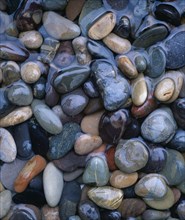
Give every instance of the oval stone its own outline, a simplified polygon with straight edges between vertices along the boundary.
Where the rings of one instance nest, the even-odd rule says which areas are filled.
[[[24,81],[29,84],[34,83],[40,78],[41,74],[41,70],[37,63],[30,61],[22,65],[21,70],[21,76]]]
[[[96,157],[91,158],[88,162],[84,172],[83,175],[82,180],[83,178],[83,183],[98,186],[104,186],[108,183],[109,177],[109,169],[107,164],[106,161],[99,157],[95,156]]]
[[[100,207],[111,210],[117,209],[120,205],[122,201],[123,197],[123,191],[119,189],[117,189],[113,187],[107,186],[102,186],[104,187],[99,187],[91,188],[88,192],[88,197],[96,204]]]
[[[63,175],[61,171],[58,168],[57,169],[51,161],[50,163],[48,163],[44,170],[43,175],[43,180],[44,192],[46,199],[47,202],[50,207],[55,207],[59,203],[62,193],[64,183],[63,182]]]
[[[17,154],[17,150],[15,142],[13,137],[9,131],[3,128],[0,128],[0,160],[2,160],[2,161],[7,163],[12,162],[15,160]]]
[[[63,127],[61,122],[59,118],[45,103],[40,100],[36,99],[34,99],[31,105],[33,113],[36,119],[39,123],[43,129],[44,129],[48,132],[52,134],[58,134],[62,131],[62,127]]]
[[[85,201],[81,201],[78,206],[78,210],[79,216],[80,216],[82,220],[91,220],[89,219],[96,220],[100,220],[100,214],[98,208],[93,202],[86,200]]]
[[[169,215],[170,217],[170,212],[168,211],[162,211],[151,209],[147,209],[142,215],[143,220],[150,220],[148,219],[152,220],[163,219],[168,219]]]
[[[1,192],[0,195],[0,218],[3,218],[8,212],[10,210],[12,199],[11,191],[7,190],[5,190]]]

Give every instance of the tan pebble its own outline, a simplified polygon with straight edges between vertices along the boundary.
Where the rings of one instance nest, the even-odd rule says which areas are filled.
[[[2,183],[1,182],[0,180],[0,192],[4,191],[5,189]]]
[[[41,210],[42,214],[42,220],[60,220],[59,213],[59,208],[58,206],[54,207],[54,208],[47,205],[44,205]]]
[[[16,125],[21,123],[29,119],[32,115],[32,111],[31,107],[27,106],[25,107],[21,107],[17,108],[6,116],[0,119],[0,127],[7,127]]]
[[[20,40],[25,46],[26,47],[30,49],[36,49],[40,48],[41,44],[42,46],[43,40],[42,35],[37,31],[33,30],[32,31],[28,31],[20,33],[19,38]]]
[[[105,152],[106,148],[106,144],[102,144],[101,146],[92,151],[92,153],[98,153]]]
[[[141,106],[146,101],[147,97],[147,85],[145,81],[144,75],[141,72],[137,77],[136,79],[132,80],[131,84],[132,90],[132,99],[133,103],[137,106]]]
[[[174,82],[173,80],[169,78],[166,78],[162,80],[156,85],[154,93],[155,98],[162,102],[167,101],[171,98],[174,92],[175,86]]]
[[[37,64],[34,62],[28,62],[24,64],[21,68],[21,76],[23,80],[27,83],[34,83],[39,79],[41,75],[41,71],[38,65],[39,64]]]
[[[137,77],[138,76],[138,72],[136,68],[133,63],[132,63],[128,57],[123,55],[124,56],[120,56],[117,61],[118,62],[118,66],[124,75],[131,79],[133,79]]]
[[[84,133],[88,133],[92,135],[99,135],[99,123],[100,119],[104,112],[105,111],[99,111],[101,112],[97,112],[86,116],[82,119],[81,124],[81,128]]]
[[[75,152],[80,155],[84,155],[89,153],[93,151],[93,150],[97,148],[102,144],[102,140],[101,137],[97,136],[93,135],[95,136],[88,134],[82,134],[76,141],[74,147]]]
[[[123,171],[117,170],[115,171],[111,174],[110,181],[110,183],[113,187],[118,188],[125,188],[131,186],[137,181],[138,177],[138,173],[136,172],[130,174],[122,172]]]
[[[131,44],[129,40],[122,38],[117,35],[113,33],[110,33],[110,34],[106,36],[103,40],[103,41],[107,47],[113,51],[114,52],[118,54],[121,54],[126,53],[131,50]]]
[[[100,40],[102,39],[110,33],[113,29],[116,23],[116,15],[114,13],[110,12],[104,15],[93,24],[90,28],[88,32],[88,36],[93,39],[96,40]]]

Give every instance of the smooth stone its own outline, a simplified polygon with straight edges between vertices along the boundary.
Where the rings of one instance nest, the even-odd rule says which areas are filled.
[[[164,46],[166,50],[166,57],[167,61],[166,64],[166,68],[171,69],[175,69],[180,68],[184,66],[185,58],[184,45],[182,39],[184,38],[185,34],[185,33],[184,29],[185,25],[181,25],[177,28],[174,28],[173,31],[172,30],[170,34],[164,41]],[[178,54],[178,59],[176,59],[176,55]]]
[[[7,214],[10,209],[12,198],[11,191],[7,190],[4,190],[4,191],[0,193],[0,218],[2,218]]]
[[[75,215],[74,216],[70,216],[68,220],[81,220],[81,218],[79,216]]]
[[[69,122],[69,123],[64,124],[62,132],[57,135],[51,137],[51,138],[49,141],[49,150],[47,155],[50,160],[59,159],[59,158],[64,156],[73,148],[75,141],[77,133],[79,133],[81,130],[79,125],[78,124],[73,122]]]
[[[82,65],[88,64],[90,63],[92,59],[91,55],[88,50],[87,47],[87,38],[86,38],[82,36],[75,38],[72,42],[73,47],[75,52],[78,63]]]
[[[128,127],[130,128],[128,129],[126,129],[122,136],[123,139],[128,139],[136,137],[138,137],[140,133],[140,125],[137,119],[131,117],[128,119],[127,126]]]
[[[34,177],[30,182],[28,186],[29,189],[34,189],[39,191],[43,191],[43,173],[40,173],[40,174]]]
[[[16,144],[17,150],[17,156],[21,159],[29,159],[33,156],[32,145],[31,139],[30,137],[28,124],[29,123],[25,122],[18,125],[14,126],[13,131],[13,136]]]
[[[137,195],[135,194],[134,185],[131,186],[123,189],[124,194],[124,198],[127,198],[125,199],[129,198],[134,199],[132,198],[137,198]]]
[[[141,133],[142,135],[145,139],[154,143],[160,143],[162,142],[167,143],[171,140],[175,133],[177,129],[177,125],[172,113],[172,111],[167,107],[163,107],[153,111],[149,116],[147,116],[141,126]]]
[[[43,24],[48,34],[58,40],[68,40],[73,39],[80,35],[80,28],[76,24],[69,20],[52,11],[46,11],[48,12],[44,12],[42,20],[43,20]]]
[[[136,182],[138,178],[138,173],[135,172],[130,174],[125,173],[119,170],[115,170],[117,171],[112,172],[112,174],[111,174],[109,182],[110,182],[111,186],[113,186],[113,187],[121,189],[122,188],[126,188],[136,183]]]
[[[99,123],[100,119],[102,116],[104,112],[103,110],[101,111],[99,111],[95,113],[88,115],[83,118],[81,122],[81,128],[83,132],[89,134],[93,135],[97,135],[98,137],[99,133]]]
[[[26,189],[24,192],[18,193],[13,196],[12,199],[15,204],[30,204],[36,206],[40,208],[41,207],[45,204],[46,204],[46,200],[43,192],[31,189]]]
[[[99,92],[97,86],[92,79],[88,80],[83,84],[83,89],[86,94],[90,97],[92,98],[96,98],[99,97]]]
[[[36,99],[34,99],[31,105],[33,113],[36,119],[39,123],[43,129],[52,134],[59,134],[62,130],[63,127],[61,122],[59,118],[45,103],[40,100]]]
[[[24,81],[29,84],[34,83],[39,79],[41,75],[41,71],[37,63],[30,61],[28,62],[27,62],[24,64],[23,65],[21,68],[21,76]]]
[[[171,188],[173,192],[174,196],[174,204],[178,202],[180,200],[181,196],[181,191],[177,188]]]
[[[50,207],[55,207],[59,203],[62,193],[64,183],[63,182],[63,173],[57,168],[55,166],[51,161],[50,163],[48,163],[44,170],[43,175],[43,182],[44,192],[46,199],[47,202]]]
[[[136,68],[129,58],[125,55],[122,55],[117,58],[117,62],[118,66],[124,75],[129,78],[132,79],[136,78],[138,76],[138,72]]]
[[[65,0],[43,0],[42,4],[45,10],[54,10],[52,11],[58,10],[60,11],[61,9],[61,11],[66,7],[67,3],[67,1]]]
[[[159,199],[143,198],[144,202],[150,207],[158,210],[164,210],[168,209],[172,207],[174,203],[174,195],[172,190],[168,187],[167,188],[167,192],[165,196],[159,200]]]
[[[31,180],[36,176],[43,171],[46,166],[46,161],[43,157],[39,155],[35,155],[29,160],[27,162],[19,173],[14,182],[14,188],[15,192],[21,193],[22,192],[26,189]]]
[[[61,99],[61,105],[64,112],[66,114],[70,116],[74,116],[77,115],[82,112],[87,105],[89,100],[89,99],[83,91],[82,89],[77,89],[73,91],[62,96]]]
[[[68,172],[64,173],[64,181],[69,182],[77,179],[77,178],[83,174],[84,170],[83,168],[79,168],[74,171],[70,172]]]
[[[159,173],[164,176],[165,176],[167,180],[169,185],[178,185],[184,180],[184,176],[180,174],[185,173],[185,161],[182,155],[182,154],[175,150],[171,149],[167,149],[167,159],[166,164],[162,171]]]
[[[13,137],[10,132],[6,129],[2,128],[0,128],[0,160],[2,160],[2,161],[7,163],[7,162],[9,163],[14,161],[16,157],[17,153],[17,150],[15,141]]]
[[[96,186],[104,186],[108,183],[109,179],[109,169],[106,161],[99,157],[95,156],[96,157],[92,157],[88,162],[84,171],[82,179],[83,179],[83,183]]]
[[[98,207],[92,202],[87,200],[85,201],[81,201],[78,206],[78,211],[79,215],[82,220],[98,220],[102,219],[100,217],[100,213]]]
[[[17,105],[18,106],[25,106],[30,105],[33,99],[33,96],[31,87],[22,81],[18,81],[16,82],[15,82],[8,87],[8,93],[7,93],[9,101],[13,104]]]
[[[89,153],[100,146],[102,143],[102,139],[98,136],[93,136],[89,134],[83,134],[77,138],[75,142],[74,149],[76,153],[80,155],[84,155]]]
[[[111,210],[117,209],[120,205],[122,201],[123,197],[123,191],[119,189],[109,186],[102,186],[104,187],[99,187],[91,188],[88,192],[88,196],[94,203],[100,207]]]
[[[98,86],[101,96],[103,100],[105,109],[109,111],[113,111],[119,108],[126,103],[127,99],[129,98],[130,92],[130,87],[127,80],[120,75],[117,69],[110,63],[104,60],[95,60],[97,61],[93,62],[91,70],[92,70],[93,77],[94,77]]]
[[[119,110],[112,112],[105,112],[102,116],[99,122],[99,134],[103,141],[103,142],[111,144],[117,144],[118,142],[121,138],[123,134],[126,129],[128,120],[128,111],[124,109],[119,109]]]
[[[117,35],[113,33],[108,34],[104,39],[103,37],[103,40],[104,44],[115,53],[120,54],[126,53],[130,51],[131,49],[131,44],[129,40],[122,38]]]
[[[178,206],[177,207],[177,213],[179,217],[179,218],[183,220],[185,217],[185,200],[182,200]]]
[[[54,207],[51,207],[47,205],[44,205],[41,210],[42,214],[42,220],[60,220],[59,213],[59,208],[58,206]]]
[[[26,48],[31,49],[36,49],[40,48],[41,44],[42,46],[43,40],[42,35],[37,31],[33,30],[31,31],[21,32],[19,35],[19,40],[23,43]]]
[[[0,193],[5,190],[5,189],[0,179]]]
[[[70,181],[72,182],[67,182],[64,186],[62,195],[59,206],[59,214],[61,219],[64,220],[69,220],[67,219],[71,216],[73,216],[76,214],[79,202],[80,202],[81,190],[79,183],[78,183],[75,181]]]
[[[184,114],[185,110],[185,98],[180,98],[176,100],[172,105],[172,110],[174,114],[175,119],[177,123],[179,126],[180,127],[185,130],[185,112]]]
[[[145,81],[144,75],[141,72],[137,77],[137,78],[131,81],[131,91],[132,89],[131,95],[133,103],[135,106],[139,106],[143,105],[147,98],[148,93],[147,90],[147,85]]]
[[[160,211],[152,209],[147,209],[142,215],[143,220],[149,220],[147,219],[154,220],[161,220],[166,219],[170,216],[170,212],[168,211]]]
[[[154,94],[157,99],[162,102],[168,101],[172,96],[174,92],[175,87],[174,82],[173,80],[169,78],[166,78],[164,79],[157,84],[155,88]]]
[[[76,65],[72,66],[66,67],[66,69],[63,69],[60,75],[56,77],[56,78],[54,81],[54,86],[57,91],[62,94],[70,92],[79,87],[86,81],[89,76],[90,72],[90,70],[89,66],[83,66]]]
[[[5,188],[12,191],[14,191],[14,184],[15,180],[19,173],[25,165],[27,161],[25,160],[21,160],[17,158],[12,162],[10,163],[4,163],[1,167],[1,172],[0,179]]]
[[[81,11],[85,2],[85,0],[80,0],[77,2],[74,0],[69,0],[65,9],[66,16],[69,20],[73,21],[77,18]]]
[[[88,103],[83,112],[87,115],[92,114],[103,109],[104,106],[103,105],[102,99],[100,97],[98,98],[94,98],[90,99]]]
[[[29,57],[29,53],[24,46],[18,44],[16,45],[17,44],[10,42],[12,41],[1,41],[0,46],[1,53],[0,55],[0,59],[7,60],[9,60],[19,62],[23,62]]]
[[[185,152],[185,130],[179,129],[176,132],[176,133],[170,142],[169,141],[168,147],[181,152]]]
[[[185,180],[181,182],[177,187],[181,192],[185,194]]]
[[[147,67],[147,62],[144,56],[141,55],[137,55],[134,60],[135,66],[138,72],[141,73],[145,71]]]
[[[60,158],[57,160],[53,160],[53,162],[57,168],[58,168],[63,171],[68,172],[72,172],[78,169],[78,168],[82,168],[85,167],[86,161],[86,155],[80,155],[76,154],[73,150],[71,151],[61,158]]]
[[[116,147],[115,146],[111,146],[108,150],[106,150],[105,154],[108,166],[110,171],[114,171],[117,170],[117,167],[115,163],[115,155]]]
[[[1,22],[0,27],[0,34],[2,34],[6,31],[7,27],[10,23],[11,21],[10,17],[6,12],[0,11],[0,18]]]
[[[102,212],[100,209],[100,211],[101,219],[112,220],[121,220],[121,213],[117,211],[106,210],[102,210]]]
[[[135,186],[135,192],[138,196],[146,198],[155,199],[161,199],[166,195],[167,191],[167,186],[165,181],[161,175],[157,174],[149,174],[147,175],[146,175],[137,182]]]
[[[29,119],[32,115],[32,109],[28,106],[26,107],[21,107],[17,108],[10,113],[4,117],[0,119],[0,127],[7,127],[16,125],[21,123]]]
[[[127,199],[123,199],[122,204],[121,202],[119,209],[118,207],[118,211],[120,211],[123,218],[136,217],[142,214],[146,209],[146,205],[141,199],[135,198],[129,198]]]
[[[44,98],[46,94],[45,90],[46,86],[46,79],[44,77],[40,77],[38,81],[33,85],[33,94],[34,98],[39,99],[44,99]]]
[[[132,173],[142,168],[147,164],[149,156],[146,146],[141,140],[137,139],[131,139],[129,140],[120,140],[117,146],[115,154],[115,162],[118,168],[122,171],[128,173]]]

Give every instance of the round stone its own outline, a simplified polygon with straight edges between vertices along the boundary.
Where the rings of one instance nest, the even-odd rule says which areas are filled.
[[[44,171],[43,176],[43,180],[44,192],[46,199],[47,202],[50,207],[55,207],[59,203],[62,193],[64,183],[63,182],[63,175],[61,171],[58,168],[57,169],[51,161],[50,163],[48,163]]]
[[[85,201],[81,201],[78,206],[78,210],[79,216],[80,216],[82,220],[91,220],[89,219],[96,220],[100,220],[100,214],[98,208],[93,202],[87,200]]]
[[[9,131],[3,128],[0,128],[0,160],[2,160],[4,162],[13,162],[15,159],[17,154],[17,150],[16,145],[14,139]]]
[[[138,178],[138,173],[135,172],[130,174],[122,172],[123,171],[117,170],[113,172],[110,177],[110,181],[109,179],[111,185],[116,188],[126,188],[136,183],[136,182]]]
[[[98,186],[104,186],[108,183],[109,177],[109,169],[107,164],[106,161],[99,157],[95,156],[91,158],[87,164],[87,165],[83,174],[83,183]]]
[[[139,73],[141,73],[145,71],[147,67],[147,62],[144,56],[140,55],[139,55],[137,56],[136,56],[134,60],[136,68]]]
[[[26,48],[32,49],[36,49],[40,48],[41,44],[42,46],[43,40],[42,35],[37,31],[33,30],[31,31],[21,32],[19,36],[20,41],[23,43]]]
[[[11,204],[12,200],[12,198],[11,191],[7,190],[5,190],[1,192],[0,195],[0,218],[2,218],[7,214],[10,209]]]
[[[34,83],[39,79],[41,75],[41,71],[37,63],[30,61],[24,64],[23,65],[21,68],[21,76],[24,81],[29,84]]]
[[[138,170],[139,170],[145,166],[148,160],[148,156],[149,157],[147,149],[144,143],[138,139],[131,139],[129,140],[120,140],[120,141],[117,146],[115,154],[115,162],[118,168],[122,171],[128,173],[132,173]]]
[[[155,88],[154,94],[157,99],[162,102],[168,101],[172,96],[174,92],[175,87],[174,82],[173,80],[169,78],[166,78],[164,79],[157,84]]]

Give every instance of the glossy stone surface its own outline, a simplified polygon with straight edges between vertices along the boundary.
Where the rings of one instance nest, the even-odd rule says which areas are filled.
[[[176,133],[170,142],[169,141],[168,147],[181,152],[185,152],[185,130],[179,129],[176,132]]]
[[[91,188],[88,192],[88,196],[94,203],[103,208],[111,210],[117,209],[120,205],[122,201],[123,197],[123,192],[119,189],[117,189],[113,187],[108,186],[105,186],[101,187]]]
[[[109,177],[109,171],[107,163],[101,158],[96,156],[92,158],[88,161],[88,162],[84,171],[83,176],[83,183],[96,186],[104,186],[108,183]]]
[[[72,123],[66,123],[63,127],[63,128],[62,132],[57,135],[51,137],[51,138],[49,141],[49,150],[47,155],[50,160],[57,159],[66,155],[73,147],[75,142],[76,134],[80,132],[80,126],[76,123],[70,122]]]
[[[79,216],[80,216],[82,220],[100,220],[100,214],[98,208],[93,202],[87,200],[85,201],[81,201],[78,206],[78,210]]]
[[[83,84],[83,89],[84,91],[89,97],[94,98],[98,97],[99,96],[99,92],[97,88],[97,86],[92,79],[88,80]]]
[[[100,214],[102,219],[111,220],[121,220],[121,213],[117,211],[105,210],[101,211]]]
[[[115,163],[115,155],[116,147],[115,146],[111,146],[105,153],[105,154],[107,161],[108,166],[110,171],[113,171],[117,169],[117,167]]]
[[[178,99],[173,103],[172,108],[174,115],[174,116],[176,120],[178,125],[183,129],[185,129],[185,113],[184,115],[185,109],[185,98],[182,98]]]
[[[45,96],[46,79],[42,77],[40,77],[38,81],[34,84],[33,89],[33,94],[36,99],[43,99]]]

